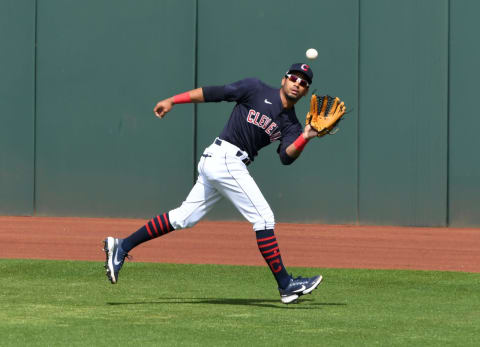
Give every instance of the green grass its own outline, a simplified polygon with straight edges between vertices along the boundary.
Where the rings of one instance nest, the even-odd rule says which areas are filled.
[[[437,346],[441,345],[472,346],[480,344],[480,274],[443,272],[292,268],[288,270],[305,276],[323,273],[325,282],[311,295],[306,296],[297,304],[285,305],[280,302],[273,278],[267,267],[253,267],[206,265],[178,265],[128,262],[121,273],[118,286],[109,284],[104,274],[103,263],[90,262],[22,260],[0,260],[0,346],[135,345],[174,345],[197,346],[212,345],[255,346],[259,345],[390,346]]]

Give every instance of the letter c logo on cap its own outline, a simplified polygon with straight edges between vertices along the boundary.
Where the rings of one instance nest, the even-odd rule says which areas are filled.
[[[309,65],[305,64],[303,64],[302,63],[301,68],[303,71],[308,71],[309,67],[310,69]]]

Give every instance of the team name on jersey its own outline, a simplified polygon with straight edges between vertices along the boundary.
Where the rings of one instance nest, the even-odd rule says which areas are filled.
[[[254,109],[250,109],[247,116],[247,122],[257,126],[265,131],[270,138],[271,143],[280,137],[280,132],[273,132],[279,127],[274,121],[273,123],[271,118],[265,115],[260,115],[260,112],[256,112]]]

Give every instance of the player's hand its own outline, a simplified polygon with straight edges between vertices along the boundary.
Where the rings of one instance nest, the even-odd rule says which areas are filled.
[[[174,104],[173,102],[173,98],[168,98],[157,103],[153,110],[155,114],[158,118],[162,118],[172,109]]]
[[[305,138],[310,139],[311,139],[318,136],[318,132],[314,129],[312,128],[310,124],[307,124],[304,129],[304,131],[303,133]]]

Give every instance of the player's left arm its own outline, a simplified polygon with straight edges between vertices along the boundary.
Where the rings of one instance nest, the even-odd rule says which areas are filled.
[[[289,130],[288,134],[284,140],[287,144],[282,144],[278,147],[277,151],[280,157],[282,164],[287,165],[291,164],[299,157],[307,143],[313,138],[317,136],[318,132],[313,129],[310,125],[306,125],[302,130],[301,125],[297,123],[299,128],[296,128],[299,130]]]
[[[286,154],[290,157],[294,159],[298,158],[302,152],[306,144],[309,141],[313,138],[317,137],[318,133],[318,132],[313,129],[310,125],[306,125],[302,134],[300,136],[303,138],[298,139],[291,144],[286,148]],[[305,145],[302,146],[302,142],[305,142]]]

